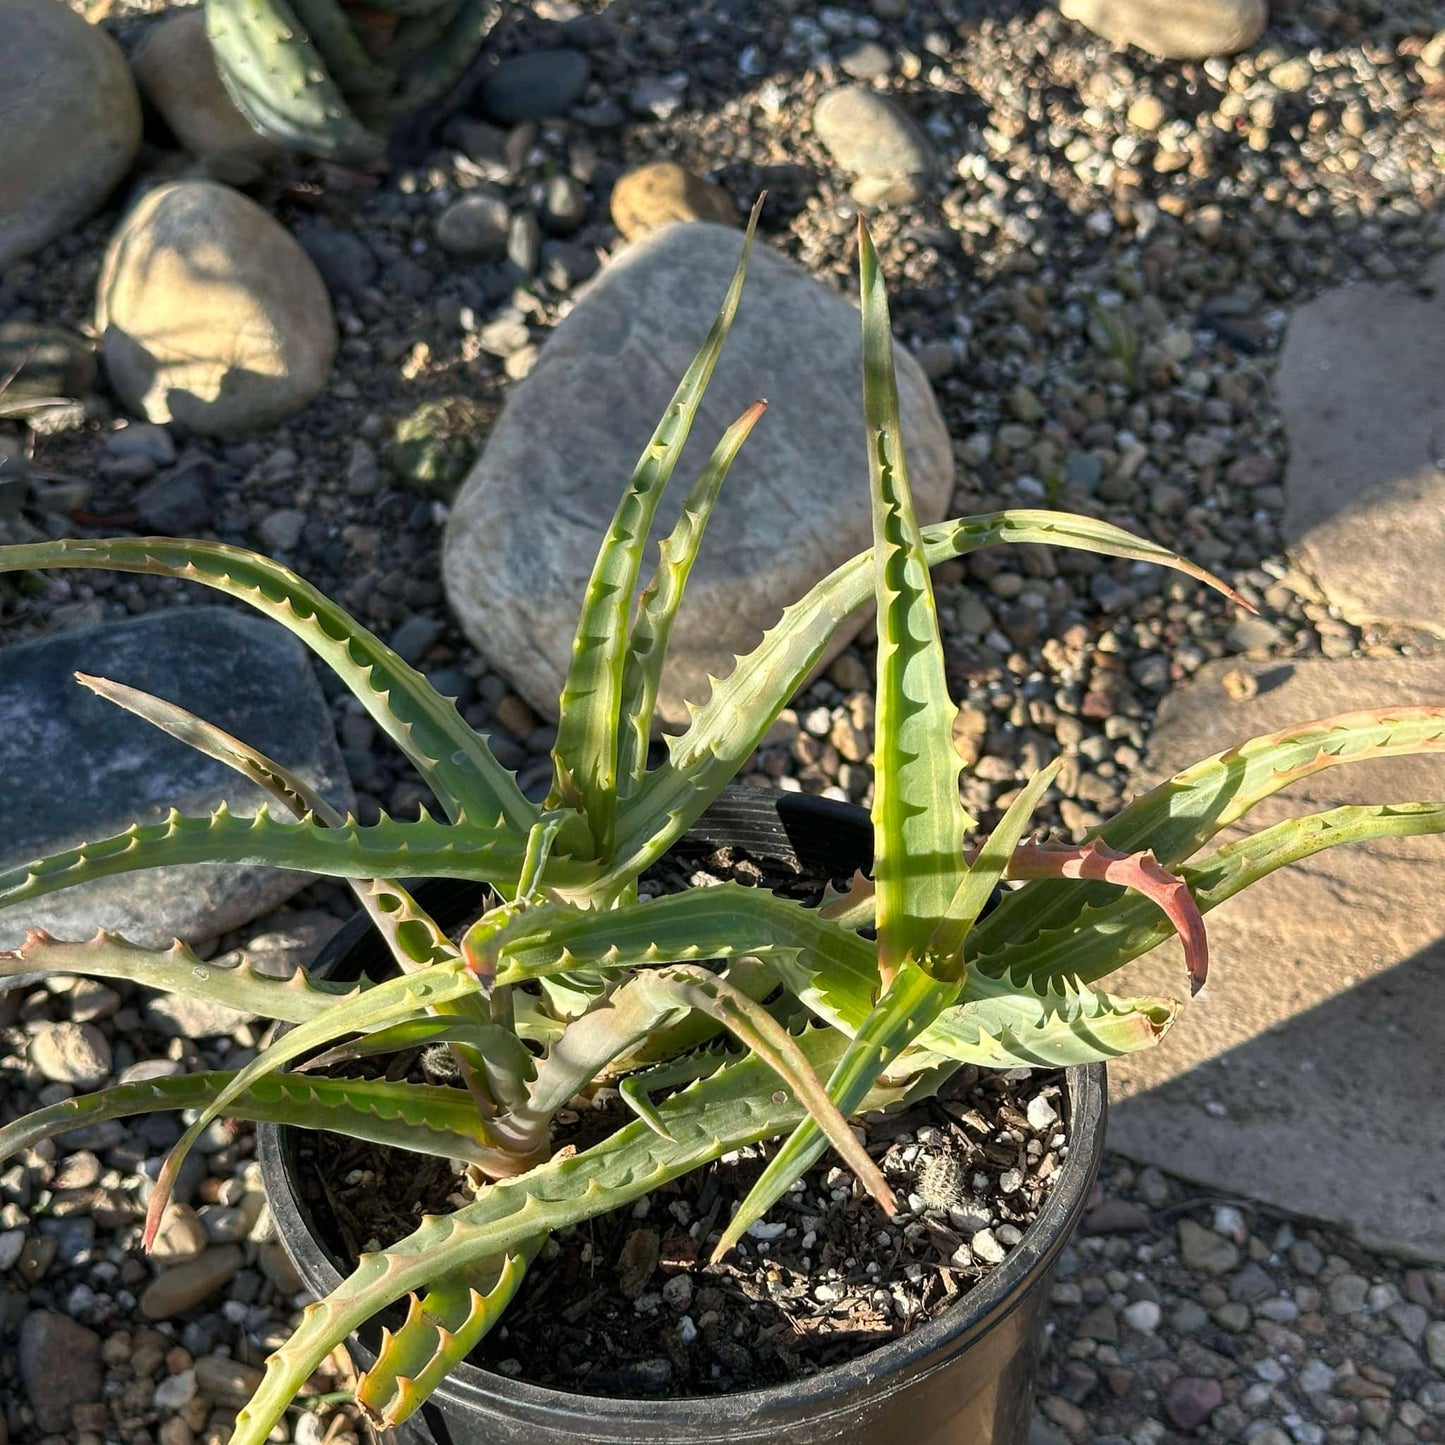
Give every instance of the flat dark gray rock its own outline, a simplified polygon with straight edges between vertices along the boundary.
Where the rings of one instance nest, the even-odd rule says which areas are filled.
[[[343,809],[354,802],[328,711],[305,648],[280,626],[255,616],[216,607],[190,607],[56,635],[0,651],[0,785],[4,822],[0,872],[68,847],[118,833],[134,821],[160,822],[172,805],[186,815],[204,815],[224,800],[239,814],[257,812],[266,795],[236,772],[194,751],[79,685],[72,676],[76,669],[135,686],[175,702],[285,763]],[[266,913],[305,884],[307,875],[247,866],[195,865],[116,875],[0,911],[0,948],[18,945],[28,928],[41,927],[62,938],[86,939],[99,927],[117,930],[134,942],[161,947],[177,936],[189,942],[203,941]]]
[[[1337,847],[1272,874],[1205,917],[1213,955],[1208,985],[1157,1048],[1111,1062],[1109,1143],[1126,1154],[1216,1189],[1343,1225],[1365,1242],[1399,1253],[1445,1260],[1445,999],[1445,838],[1433,836]],[[1164,702],[1145,762],[1153,781],[1248,738],[1355,709],[1445,702],[1445,654],[1424,657],[1252,664],[1236,661],[1211,664]],[[1356,762],[1325,769],[1259,805],[1220,843],[1292,816],[1341,805],[1445,800],[1445,758],[1437,754]],[[1133,963],[1105,985],[1110,992],[1188,997],[1182,962],[1172,943]],[[1259,694],[1245,702],[1232,701],[1221,680],[1232,669],[1255,676]]]

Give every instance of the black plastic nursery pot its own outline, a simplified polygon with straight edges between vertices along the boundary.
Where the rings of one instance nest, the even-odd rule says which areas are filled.
[[[1102,1154],[1107,1099],[1103,1065],[1067,1069],[1063,1091],[1069,1150],[1041,1212],[1003,1264],[949,1308],[914,1330],[856,1359],[783,1385],[719,1396],[670,1400],[597,1397],[544,1388],[463,1363],[415,1416],[388,1438],[410,1445],[646,1445],[668,1442],[702,1445],[764,1440],[789,1445],[1024,1445],[1029,1427],[1037,1343],[1054,1262],[1081,1215]],[[726,791],[688,836],[690,841],[713,847],[729,845],[752,856],[801,861],[807,870],[844,878],[871,861],[871,824],[860,808],[804,795],[737,787]],[[299,1193],[299,1130],[263,1124],[258,1132],[263,1176],[281,1240],[309,1289],[323,1297],[341,1281],[342,1264],[318,1238]],[[338,933],[316,965],[329,977],[382,976],[391,960],[363,914]],[[439,882],[426,885],[420,895],[444,929],[459,925],[475,911],[478,889],[469,883]],[[359,1365],[370,1365],[380,1328],[374,1323],[349,1343]]]

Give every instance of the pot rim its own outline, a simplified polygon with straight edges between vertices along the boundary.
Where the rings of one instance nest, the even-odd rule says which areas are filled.
[[[789,1382],[725,1394],[677,1398],[597,1396],[536,1385],[463,1362],[449,1373],[433,1396],[438,1404],[481,1405],[566,1430],[569,1417],[580,1425],[622,1427],[639,1419],[651,1426],[725,1425],[734,1438],[753,1439],[773,1433],[782,1421],[804,1415],[815,1421],[853,1408],[863,1397],[874,1403],[945,1366],[1020,1305],[1033,1284],[1049,1271],[1084,1210],[1102,1152],[1106,1109],[1106,1075],[1103,1063],[1069,1067],[1063,1072],[1069,1149],[1039,1214],[1004,1261],[951,1306],[917,1328],[857,1357]],[[312,1229],[294,1186],[294,1126],[258,1125],[259,1154],[264,1183],[280,1237],[308,1288],[323,1298],[344,1278]],[[867,815],[859,808],[831,800],[750,788],[737,790],[759,798],[728,798],[721,814],[711,810],[702,823],[740,824],[754,846],[792,838],[796,827],[856,825]],[[318,967],[343,957],[370,928],[365,915],[357,915],[323,951]],[[764,810],[774,813],[770,827]]]

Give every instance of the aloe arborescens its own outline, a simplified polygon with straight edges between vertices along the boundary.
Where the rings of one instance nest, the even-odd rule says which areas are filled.
[[[963,807],[929,566],[991,544],[1021,542],[1068,546],[1175,567],[1231,595],[1228,586],[1168,551],[1096,520],[1045,511],[1005,511],[921,528],[914,514],[900,432],[884,286],[867,231],[860,228],[867,467],[873,496],[874,546],[824,578],[733,668],[649,768],[649,728],[672,621],[721,483],[763,406],[754,406],[720,439],[640,591],[646,539],[740,299],[751,229],[723,309],[629,480],[592,572],[563,691],[550,796],[533,804],[448,699],[326,598],[274,561],[220,544],[153,539],[66,541],[0,549],[0,569],[100,567],[188,578],[247,602],[290,629],[328,664],[421,772],[447,816],[361,825],[335,813],[282,765],[167,702],[97,678],[85,683],[261,784],[276,804],[258,816],[170,817],[0,875],[0,906],[103,875],[185,861],[268,863],[348,879],[396,958],[396,977],[347,987],[202,965],[184,946],[154,952],[105,934],[79,945],[37,934],[0,961],[0,977],[40,971],[97,975],[214,999],[293,1026],[243,1069],[116,1086],[50,1106],[0,1129],[0,1157],[82,1123],[157,1109],[196,1110],[150,1197],[149,1243],[187,1149],[219,1114],[322,1128],[466,1163],[479,1183],[475,1200],[360,1261],[329,1298],[309,1308],[238,1419],[234,1445],[260,1445],[325,1354],[371,1316],[407,1296],[411,1303],[357,1393],[378,1422],[402,1421],[497,1320],[549,1233],[610,1209],[744,1144],[780,1139],[768,1167],[715,1244],[722,1253],[829,1147],[837,1149],[886,1212],[897,1206],[846,1120],[928,1094],[959,1067],[1080,1064],[1153,1045],[1176,1016],[1176,1001],[1110,997],[1094,985],[1175,931],[1196,991],[1208,972],[1202,914],[1274,868],[1340,842],[1445,830],[1445,805],[1338,808],[1211,849],[1214,835],[1292,779],[1345,760],[1445,749],[1445,708],[1410,708],[1333,718],[1243,744],[1192,767],[1131,804],[1078,849],[1024,842],[1056,768],[1036,775],[981,843]],[[822,655],[835,628],[871,595],[876,599],[878,650],[874,871],[813,907],[735,884],[640,900],[637,884],[736,774]],[[315,1066],[425,1044],[451,1048],[464,1088],[334,1076]],[[603,1083],[617,1086],[637,1117],[583,1153],[552,1153],[551,1121],[572,1098]],[[395,879],[429,874],[485,883],[492,905],[453,943]],[[1001,880],[1019,880],[989,914],[983,907]]]

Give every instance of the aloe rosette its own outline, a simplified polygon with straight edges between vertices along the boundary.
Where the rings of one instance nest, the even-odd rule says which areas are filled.
[[[154,538],[54,542],[0,549],[0,571],[90,566],[187,578],[247,603],[291,630],[327,664],[419,771],[442,814],[362,825],[333,811],[282,765],[169,702],[100,678],[84,684],[244,774],[275,800],[257,816],[175,814],[0,875],[0,907],[95,878],[180,862],[266,863],[347,879],[396,959],[395,978],[346,986],[200,962],[184,945],[148,950],[106,933],[80,944],[36,934],[0,960],[0,979],[43,973],[105,977],[213,1000],[292,1026],[244,1068],[119,1085],[52,1105],[0,1127],[0,1158],[78,1125],[159,1109],[193,1111],[149,1201],[149,1243],[187,1150],[218,1115],[320,1128],[469,1165],[475,1200],[362,1258],[330,1297],[309,1307],[237,1420],[234,1445],[261,1445],[313,1370],[351,1330],[405,1300],[356,1396],[378,1424],[402,1422],[501,1317],[549,1234],[611,1209],[747,1143],[778,1141],[766,1169],[714,1245],[722,1254],[828,1148],[837,1150],[884,1212],[898,1207],[847,1120],[931,1094],[959,1067],[1068,1066],[1153,1046],[1182,1007],[1173,999],[1112,997],[1097,985],[1173,933],[1183,940],[1191,992],[1208,978],[1204,914],[1274,869],[1340,843],[1445,831],[1445,803],[1336,808],[1214,846],[1218,833],[1292,780],[1350,760],[1445,750],[1445,706],[1342,715],[1243,743],[1189,768],[1128,806],[1076,848],[1026,841],[1058,764],[1032,778],[985,839],[963,807],[930,567],[988,545],[1053,544],[1172,567],[1235,597],[1226,584],[1172,552],[1093,518],[1018,509],[919,527],[901,439],[885,289],[869,236],[860,226],[866,462],[872,496],[873,546],[825,577],[724,675],[652,762],[650,725],[672,622],[728,468],[764,409],[755,404],[720,438],[644,582],[647,536],[740,302],[755,212],[725,304],[624,490],[586,590],[565,685],[549,796],[534,804],[448,699],[340,608],[274,560],[222,544]],[[644,900],[636,885],[738,773],[849,614],[874,598],[878,640],[873,871],[810,906],[735,883]],[[636,1117],[589,1150],[553,1152],[552,1124],[560,1108],[601,1084],[615,1086]],[[484,883],[489,905],[454,942],[396,879],[432,875]],[[463,1088],[346,1075],[356,1059],[426,1045],[451,1049]],[[1014,885],[984,914],[997,884]]]

